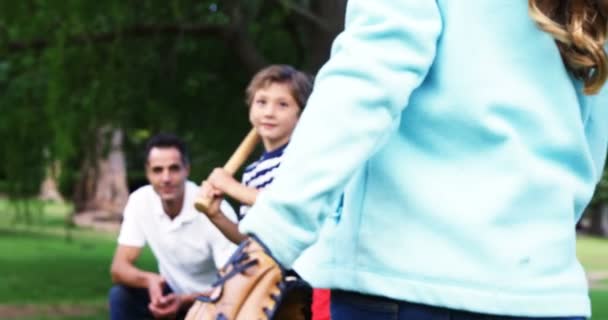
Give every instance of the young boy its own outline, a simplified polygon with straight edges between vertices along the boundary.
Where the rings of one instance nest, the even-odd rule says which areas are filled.
[[[235,243],[239,243],[246,237],[238,231],[238,224],[227,218],[221,211],[219,207],[220,201],[225,194],[242,203],[239,214],[239,220],[245,216],[250,205],[254,203],[259,191],[268,186],[274,179],[275,170],[280,166],[281,158],[312,90],[312,80],[310,76],[287,65],[272,65],[256,73],[246,90],[246,101],[249,108],[249,120],[260,136],[264,147],[264,152],[258,160],[246,167],[241,184],[221,168],[216,168],[202,184],[201,195],[216,199],[211,205],[206,214],[209,218],[227,238]],[[313,319],[329,319],[329,292],[324,290],[315,290],[313,301]],[[317,305],[325,310],[326,318],[320,318],[321,313]]]
[[[265,151],[258,160],[246,167],[242,179],[242,183],[239,182],[222,168],[216,168],[202,184],[201,195],[211,197],[215,199],[206,214],[228,239],[238,244],[246,237],[238,232],[238,224],[227,218],[221,211],[219,207],[219,201],[225,194],[242,203],[239,213],[239,220],[243,218],[249,207],[255,202],[258,192],[269,185],[274,178],[275,170],[279,167],[281,158],[309,95],[312,89],[312,79],[304,73],[286,65],[271,65],[258,72],[252,79],[246,90],[246,101],[249,108],[249,120],[260,136]]]

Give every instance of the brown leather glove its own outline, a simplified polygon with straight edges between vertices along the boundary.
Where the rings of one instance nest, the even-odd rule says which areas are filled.
[[[311,318],[312,287],[293,272],[286,271],[280,266],[261,242],[256,237],[250,237],[243,241],[224,267],[219,272],[220,278],[213,285],[212,293],[208,296],[198,297],[186,316],[186,320],[255,320],[259,319],[288,320],[307,320]]]

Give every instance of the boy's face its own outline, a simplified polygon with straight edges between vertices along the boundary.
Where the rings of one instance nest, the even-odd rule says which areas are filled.
[[[266,150],[273,150],[288,142],[300,115],[300,108],[292,95],[287,84],[279,83],[272,83],[266,87],[260,89],[255,92],[250,108],[249,115],[250,121],[261,137]]]

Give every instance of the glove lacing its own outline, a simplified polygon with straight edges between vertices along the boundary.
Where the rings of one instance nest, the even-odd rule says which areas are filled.
[[[224,275],[221,271],[218,275],[219,279],[212,284],[212,287],[221,287],[224,283],[237,274],[244,274],[247,269],[258,264],[258,259],[251,259],[249,254],[243,249],[251,243],[252,239],[247,239],[241,243],[233,255],[229,259],[226,264],[222,269]],[[196,299],[203,302],[216,302],[221,298],[222,294],[221,293],[214,297],[206,296],[200,296]],[[271,299],[278,303],[280,298],[279,296],[271,293],[270,295]],[[263,312],[269,315],[272,311],[265,307],[264,308]],[[281,282],[276,285],[282,290],[284,286]],[[231,271],[224,272],[229,269]]]

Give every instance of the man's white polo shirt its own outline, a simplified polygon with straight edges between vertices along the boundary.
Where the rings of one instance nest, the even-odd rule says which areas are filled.
[[[181,212],[172,221],[164,211],[160,198],[150,185],[142,187],[131,194],[126,205],[118,243],[122,245],[141,247],[148,243],[158,263],[159,272],[166,280],[168,285],[177,293],[191,293],[205,291],[216,278],[217,269],[221,268],[236,248],[208,219],[205,215],[197,212],[194,208],[194,202],[198,194],[198,186],[192,182],[186,181],[184,202]],[[236,214],[230,205],[224,201],[221,205],[221,209],[231,220],[236,221]]]

